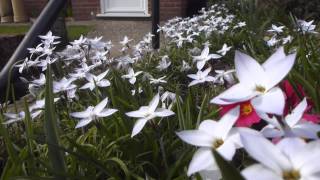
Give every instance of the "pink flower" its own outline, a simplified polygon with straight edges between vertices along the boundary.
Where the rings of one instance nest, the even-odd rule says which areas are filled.
[[[249,127],[253,125],[254,124],[259,123],[261,119],[257,114],[252,105],[250,102],[251,101],[245,101],[243,102],[236,103],[234,104],[224,105],[220,105],[221,109],[220,114],[222,116],[228,112],[230,110],[239,105],[240,105],[240,113],[239,117],[235,123],[237,127]]]

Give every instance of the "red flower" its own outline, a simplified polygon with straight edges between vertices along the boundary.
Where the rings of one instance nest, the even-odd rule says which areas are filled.
[[[239,127],[249,127],[253,125],[254,124],[259,123],[261,119],[257,114],[250,102],[251,101],[244,101],[246,102],[235,103],[237,104],[224,105],[220,105],[221,109],[220,114],[222,116],[228,112],[230,110],[239,105],[240,105],[240,115],[237,121],[236,122],[236,126]]]
[[[300,103],[303,98],[307,96],[305,92],[300,84],[297,84],[297,88],[298,94],[288,80],[284,80],[281,84],[280,86],[282,90],[283,90],[285,94],[286,102],[284,111],[284,115],[286,115]],[[307,98],[308,106],[302,118],[302,119],[313,122],[314,123],[320,123],[320,115],[318,115],[310,114],[313,107],[313,103],[312,100],[308,99]]]

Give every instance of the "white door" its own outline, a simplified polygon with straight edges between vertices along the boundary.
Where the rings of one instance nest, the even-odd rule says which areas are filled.
[[[101,0],[101,5],[102,13],[107,16],[126,16],[130,17],[141,16],[147,16],[148,14],[148,8],[147,1],[149,0]]]

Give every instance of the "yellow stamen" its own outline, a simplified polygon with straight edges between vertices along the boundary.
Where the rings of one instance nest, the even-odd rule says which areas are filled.
[[[251,112],[252,114],[253,109],[252,105],[249,103],[244,103],[246,104],[241,104],[240,107],[241,115],[246,116],[250,114]]]
[[[222,139],[218,139],[214,141],[213,145],[213,149],[216,149],[220,147],[224,142]]]
[[[301,178],[300,173],[299,171],[295,170],[290,170],[292,171],[287,171],[283,172],[283,179],[286,180],[299,180]]]
[[[256,91],[261,93],[265,93],[266,89],[265,87],[260,85],[256,85],[255,90]]]

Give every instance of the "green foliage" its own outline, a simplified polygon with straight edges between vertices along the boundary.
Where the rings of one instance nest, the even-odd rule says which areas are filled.
[[[227,161],[218,153],[214,150],[213,149],[213,154],[215,158],[221,172],[223,180],[244,180],[244,178],[234,166]]]
[[[1,25],[0,28],[0,35],[14,35],[25,34],[30,28],[30,26],[28,25]],[[86,35],[88,32],[92,30],[92,28],[91,26],[81,25],[69,25],[71,26],[67,26],[68,36],[69,40],[73,40],[78,38],[82,35]]]
[[[47,70],[46,77],[47,77],[45,89],[45,105],[44,130],[46,138],[46,143],[48,147],[48,154],[51,165],[50,165],[52,170],[54,171],[56,175],[53,175],[58,179],[64,179],[63,174],[67,173],[66,166],[64,160],[63,152],[59,149],[60,144],[59,139],[60,139],[58,133],[58,125],[54,104],[54,98],[52,80],[51,66],[49,65]],[[26,118],[27,122],[29,118]]]

